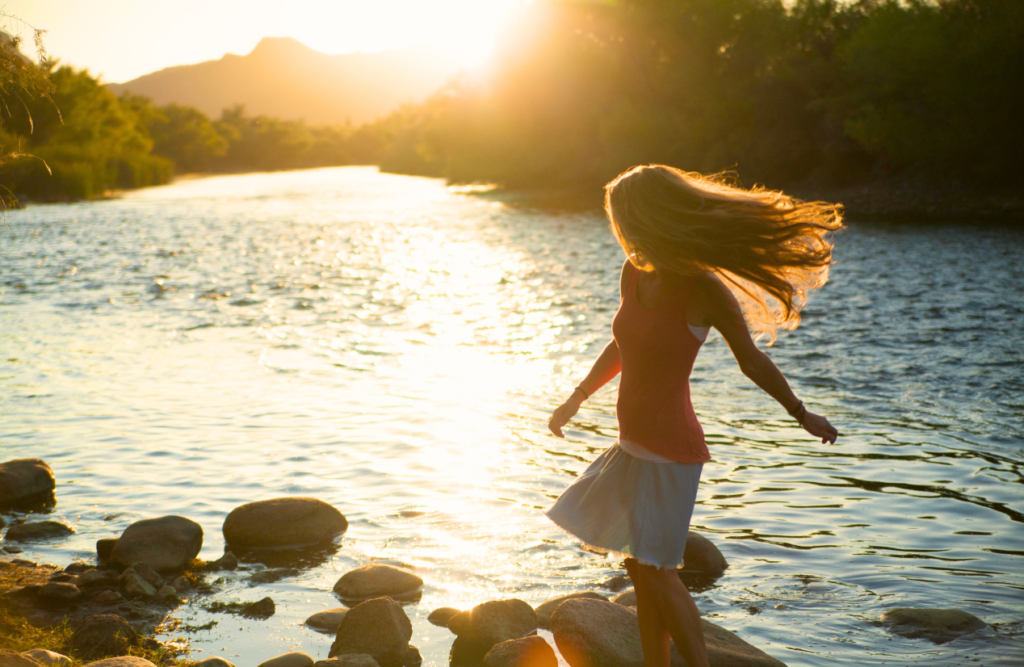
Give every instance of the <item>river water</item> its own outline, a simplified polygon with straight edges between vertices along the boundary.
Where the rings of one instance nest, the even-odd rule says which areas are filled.
[[[218,624],[186,636],[180,627],[163,638],[187,637],[194,659],[220,654],[243,666],[297,648],[324,659],[332,640],[301,625],[308,614],[340,604],[330,589],[343,572],[372,560],[414,565],[426,582],[420,602],[406,605],[425,664],[446,665],[452,634],[425,621],[431,609],[515,596],[532,603],[595,586],[624,571],[616,559],[586,552],[540,513],[615,437],[613,384],[593,397],[561,441],[546,433],[546,417],[584,374],[610,335],[621,255],[599,214],[539,212],[505,197],[448,188],[438,180],[380,174],[371,168],[341,168],[184,181],[108,201],[35,207],[7,213],[0,237],[0,458],[41,457],[56,470],[58,503],[51,515],[78,530],[66,541],[27,548],[24,556],[61,564],[93,557],[96,539],[116,535],[134,520],[169,514],[191,517],[206,529],[202,558],[217,559],[224,547],[220,528],[229,510],[248,501],[288,495],[312,495],[338,507],[351,522],[340,549],[266,585],[249,581],[261,563],[223,576],[213,600],[275,599],[278,613],[265,622],[207,613],[195,599],[173,614],[188,625]],[[838,238],[832,282],[812,297],[800,329],[782,334],[770,353],[812,410],[826,414],[842,433],[835,446],[817,444],[738,372],[722,339],[713,332],[693,370],[693,396],[714,460],[705,466],[693,527],[717,543],[731,564],[723,578],[694,596],[703,614],[790,665],[1019,665],[1024,657],[1024,297],[1024,230],[963,224],[911,225],[853,221]],[[898,606],[957,607],[982,617],[994,628],[944,645],[896,637],[870,621]]]

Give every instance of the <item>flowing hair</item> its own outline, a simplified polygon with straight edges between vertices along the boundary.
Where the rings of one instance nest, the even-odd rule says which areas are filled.
[[[708,271],[722,278],[740,303],[749,326],[757,337],[769,336],[769,345],[776,340],[776,328],[795,329],[808,292],[827,283],[833,245],[827,235],[843,228],[841,205],[822,202],[805,202],[778,192],[758,187],[748,190],[732,185],[730,174],[703,175],[663,165],[644,165],[625,171],[605,186],[605,209],[615,236],[635,268],[688,276]]]

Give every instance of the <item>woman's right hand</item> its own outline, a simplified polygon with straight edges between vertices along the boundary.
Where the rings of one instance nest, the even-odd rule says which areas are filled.
[[[821,438],[822,444],[827,443],[834,444],[838,436],[838,430],[824,417],[808,411],[804,415],[801,424],[806,431],[812,435]]]
[[[565,438],[561,428],[566,425],[577,413],[582,403],[579,393],[574,391],[570,398],[555,410],[549,420],[548,427],[551,432],[558,437]]]

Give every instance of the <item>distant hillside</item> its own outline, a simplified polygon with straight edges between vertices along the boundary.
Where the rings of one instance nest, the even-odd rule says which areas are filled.
[[[420,101],[433,92],[458,69],[454,63],[410,49],[369,54],[359,53],[328,55],[314,50],[291,38],[264,38],[249,55],[228,54],[219,60],[164,69],[121,84],[107,84],[117,96],[126,91],[148,97],[158,104],[176,103],[196,107],[215,119],[225,107],[243,103],[248,114],[263,114],[285,119],[302,119],[310,123],[343,123],[348,119],[357,124],[374,119],[407,102]]]

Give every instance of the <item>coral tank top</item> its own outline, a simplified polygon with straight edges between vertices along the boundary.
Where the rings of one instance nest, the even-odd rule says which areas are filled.
[[[634,442],[654,453],[680,463],[696,463],[711,460],[702,428],[696,417],[691,401],[689,379],[701,342],[688,327],[686,315],[692,281],[688,281],[681,293],[666,298],[655,308],[647,308],[640,303],[637,294],[639,271],[630,264],[624,295],[619,309],[613,320],[612,330],[621,358],[621,373],[616,406],[620,439]]]

